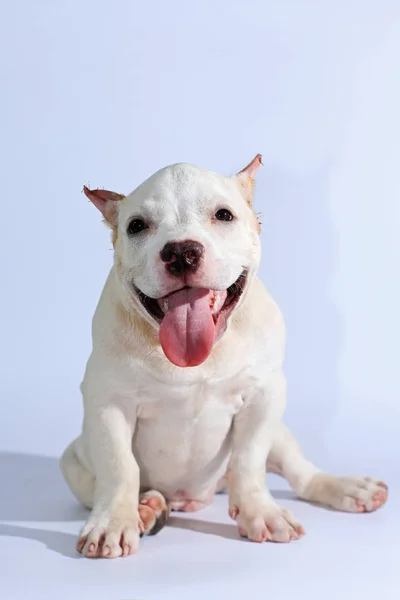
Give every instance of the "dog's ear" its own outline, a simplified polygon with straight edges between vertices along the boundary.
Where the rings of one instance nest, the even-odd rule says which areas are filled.
[[[253,212],[254,216],[254,222],[257,232],[260,233],[261,229],[261,223],[258,216],[255,212],[252,204],[254,181],[255,176],[258,169],[263,163],[261,154],[257,154],[249,164],[238,173],[237,173],[235,177],[244,196],[245,200]]]
[[[252,160],[249,164],[238,173],[238,176],[244,176],[253,180],[258,169],[263,163],[262,162],[262,156],[259,152]]]
[[[83,190],[87,197],[102,214],[106,222],[113,228],[117,226],[118,202],[125,198],[125,196],[111,191],[100,189],[91,190],[84,185]]]
[[[259,167],[263,164],[261,154],[257,154],[250,163],[239,172],[236,177],[245,195],[245,198],[248,203],[251,204],[253,192],[254,179],[257,171]]]

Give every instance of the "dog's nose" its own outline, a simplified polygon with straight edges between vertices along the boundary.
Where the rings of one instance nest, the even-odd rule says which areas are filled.
[[[181,242],[168,242],[161,251],[160,254],[162,261],[166,263],[166,269],[173,275],[178,277],[183,276],[188,273],[194,273],[198,268],[202,257],[204,253],[204,249],[203,245],[195,241],[190,240],[186,240]]]

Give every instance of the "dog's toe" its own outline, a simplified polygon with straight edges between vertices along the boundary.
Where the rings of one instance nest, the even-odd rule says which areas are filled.
[[[89,519],[89,520],[82,530],[77,543],[77,551],[88,558],[116,558],[120,556],[125,556],[135,553],[138,547],[139,536],[138,519],[131,519],[106,518]]]

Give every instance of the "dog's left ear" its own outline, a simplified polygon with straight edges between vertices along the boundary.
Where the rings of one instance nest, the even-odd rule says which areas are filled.
[[[256,173],[258,169],[262,164],[262,158],[261,154],[257,154],[250,163],[239,172],[236,176],[237,180],[243,191],[245,196],[246,201],[251,204],[252,200],[254,180]]]
[[[102,214],[107,224],[114,228],[117,226],[118,202],[125,198],[125,196],[111,191],[100,189],[91,190],[84,185],[83,190],[87,197]]]
[[[254,212],[252,204],[254,181],[255,176],[258,169],[262,163],[262,154],[257,154],[250,163],[235,176],[238,183],[246,201],[254,213],[255,223],[258,233],[260,233],[260,226],[261,224],[257,216]]]

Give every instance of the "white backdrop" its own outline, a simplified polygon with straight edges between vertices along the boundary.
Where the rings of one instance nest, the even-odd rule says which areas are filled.
[[[80,191],[84,183],[128,193],[155,170],[175,161],[187,161],[229,175],[243,166],[259,151],[266,166],[257,173],[256,206],[263,214],[261,277],[284,311],[288,328],[287,371],[289,386],[288,421],[311,456],[336,468],[370,468],[379,475],[395,477],[400,455],[399,305],[400,155],[400,5],[398,0],[287,0],[117,1],[24,1],[2,3],[1,34],[2,53],[1,134],[2,161],[1,310],[2,317],[0,450],[57,457],[80,428],[82,413],[78,387],[91,346],[90,321],[112,259],[110,236]]]

